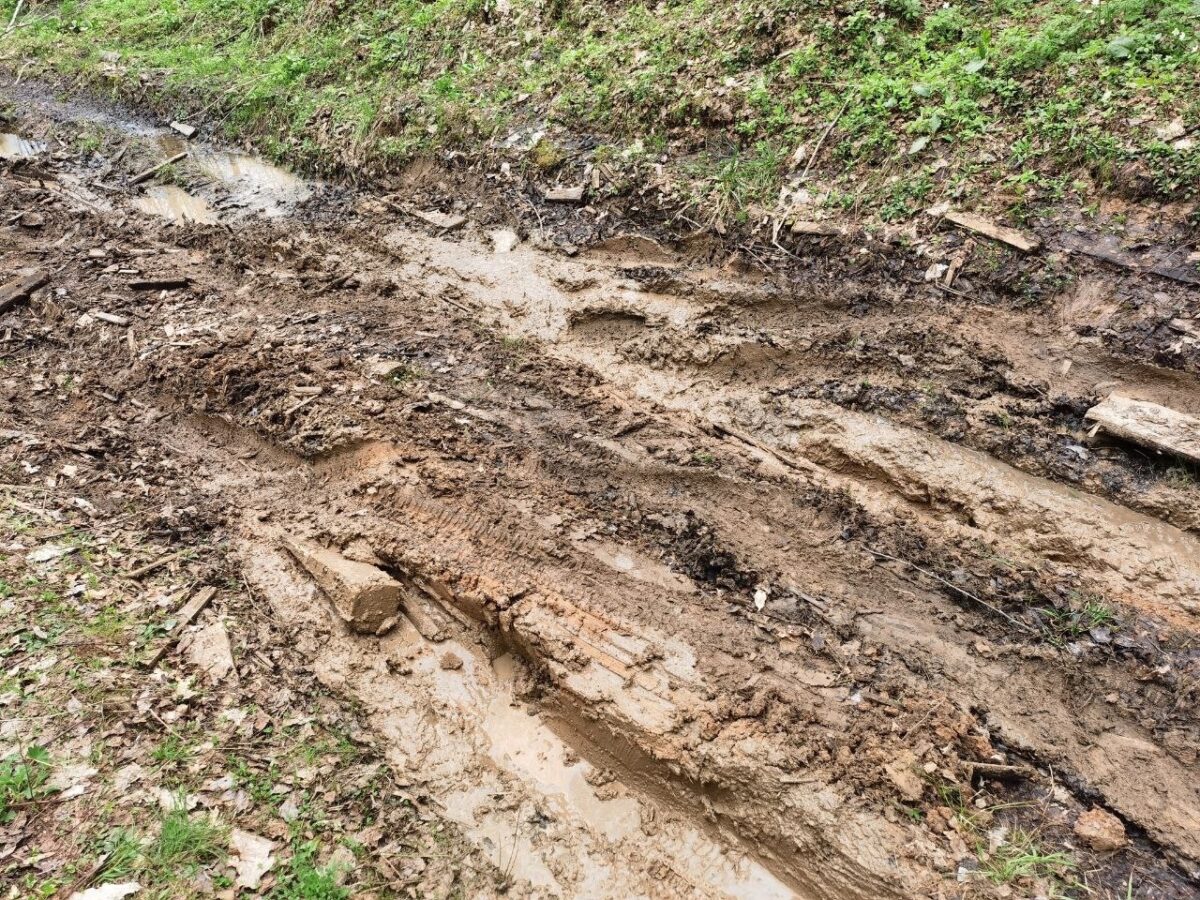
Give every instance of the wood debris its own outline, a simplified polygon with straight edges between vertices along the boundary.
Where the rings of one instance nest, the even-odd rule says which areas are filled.
[[[135,280],[128,283],[128,287],[132,290],[167,290],[182,289],[188,287],[191,280],[185,276],[165,277]]]
[[[1086,420],[1097,423],[1097,427],[1119,438],[1200,464],[1200,418],[1149,402],[1138,400],[1112,393],[1106,400],[1089,410],[1085,416]]]
[[[584,186],[572,186],[570,187],[559,187],[549,188],[544,191],[544,199],[548,202],[575,203],[582,202],[584,195]]]
[[[48,284],[50,278],[44,273],[38,272],[32,275],[18,278],[8,282],[0,288],[0,314],[29,299],[33,292]]]
[[[436,228],[446,231],[451,231],[461,226],[467,221],[463,215],[443,213],[437,210],[426,210],[424,211],[414,211],[412,215]]]
[[[150,179],[161,170],[179,162],[188,157],[189,153],[185,151],[175,155],[168,159],[134,176],[129,182],[129,186],[134,186]]]

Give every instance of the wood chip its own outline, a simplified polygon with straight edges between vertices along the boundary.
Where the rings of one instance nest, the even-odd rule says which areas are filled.
[[[1182,458],[1196,464],[1200,464],[1200,418],[1149,402],[1137,400],[1113,393],[1106,400],[1087,411],[1085,418],[1112,435],[1131,442]]]
[[[98,320],[111,324],[121,326],[125,326],[129,325],[130,320],[125,317],[101,311],[94,311],[91,316]]]
[[[180,122],[171,122],[169,127],[184,137],[189,138],[193,137],[196,132],[196,127]]]
[[[1040,239],[1011,228],[997,224],[983,217],[971,213],[948,211],[944,216],[947,220],[960,227],[1004,243],[1024,252],[1033,252],[1041,247]]]
[[[575,186],[573,187],[561,187],[549,188],[544,191],[544,199],[548,202],[577,203],[582,202],[584,194],[584,186]]]

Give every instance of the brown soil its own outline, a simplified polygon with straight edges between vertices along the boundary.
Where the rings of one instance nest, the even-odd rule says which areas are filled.
[[[1001,896],[1194,897],[1200,865],[1196,632],[1200,631],[1200,485],[1193,470],[1126,445],[1088,439],[1082,413],[1111,388],[1193,413],[1200,409],[1200,343],[1166,324],[1200,315],[1193,286],[1062,252],[1026,256],[977,241],[952,293],[924,282],[930,247],[947,256],[969,243],[959,231],[911,235],[921,241],[813,238],[770,256],[564,225],[573,244],[597,240],[576,256],[547,252],[559,213],[482,200],[463,229],[447,236],[405,214],[446,193],[428,175],[401,194],[358,193],[212,165],[183,170],[178,188],[207,210],[200,224],[125,186],[126,177],[162,157],[160,134],[112,115],[100,150],[71,150],[81,111],[26,94],[14,132],[52,148],[0,169],[0,258],[5,279],[30,268],[48,273],[50,285],[0,318],[0,427],[45,441],[82,465],[163,459],[193,493],[165,516],[170,529],[225,528],[245,577],[279,620],[300,624],[295,644],[322,682],[361,703],[397,777],[508,872],[499,889],[521,896]],[[392,573],[421,612],[381,637],[349,632],[279,543],[281,534],[303,535]],[[1096,853],[1071,833],[1077,816],[1095,806],[1117,815],[1131,838],[1123,851]],[[1001,872],[1007,836],[1020,830],[1074,864]],[[495,253],[489,232],[508,226],[528,238],[511,253]],[[186,277],[186,288],[134,291],[132,281]],[[1160,242],[1180,238],[1170,215],[1147,227]],[[2,480],[26,481],[15,461]]]

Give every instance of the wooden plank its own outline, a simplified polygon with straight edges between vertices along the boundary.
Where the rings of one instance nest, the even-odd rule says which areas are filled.
[[[947,211],[944,217],[955,225],[1007,244],[1023,252],[1034,252],[1042,246],[1039,238],[1005,226],[997,224],[981,216],[965,212]]]
[[[5,312],[28,299],[33,292],[46,285],[49,281],[49,277],[45,273],[39,272],[33,275],[15,279],[4,284],[0,289],[0,314]]]
[[[1200,418],[1148,402],[1114,394],[1087,412],[1085,418],[1112,435],[1189,461],[1200,466]]]

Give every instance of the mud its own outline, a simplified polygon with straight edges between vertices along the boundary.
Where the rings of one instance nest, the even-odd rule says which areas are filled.
[[[304,649],[320,679],[359,701],[391,744],[394,777],[463,828],[507,876],[500,889],[519,896],[1122,896],[1195,897],[1200,863],[1197,713],[1200,487],[1189,467],[1090,436],[1082,414],[1107,388],[1193,413],[1200,405],[1192,347],[1168,355],[1155,316],[1195,316],[1196,298],[1165,285],[1136,287],[1143,302],[1100,308],[1088,279],[1120,279],[1086,256],[1065,287],[1062,261],[998,259],[965,267],[959,296],[928,289],[902,250],[866,240],[853,268],[821,249],[780,270],[685,251],[643,235],[618,236],[572,257],[544,251],[555,239],[488,218],[491,204],[454,237],[419,229],[396,208],[424,200],[419,183],[405,199],[291,179],[192,143],[193,168],[144,191],[115,187],[177,146],[160,131],[108,110],[102,147],[53,160],[10,161],[0,173],[0,248],[6,270],[50,270],[52,285],[0,319],[3,352],[21,375],[0,371],[6,418],[47,420],[65,444],[103,453],[107,421],[135,424],[140,440],[120,454],[164,456],[208,495],[204,508],[163,511],[168,530],[202,517],[225,527],[248,580],[278,618],[304,623]],[[284,546],[286,535],[387,572],[402,588],[404,617],[356,634]],[[994,864],[1015,829],[1070,857],[1072,866],[1000,878]],[[1127,850],[1098,855],[1074,840],[1070,824],[1093,805],[1119,816],[1132,839]],[[81,112],[26,93],[20,133],[69,140]],[[529,238],[509,253],[495,254],[489,232],[503,223]],[[204,205],[201,217],[147,203],[178,192]],[[135,292],[133,279],[186,278],[185,288]],[[41,224],[22,225],[17,214],[37,208]]]

